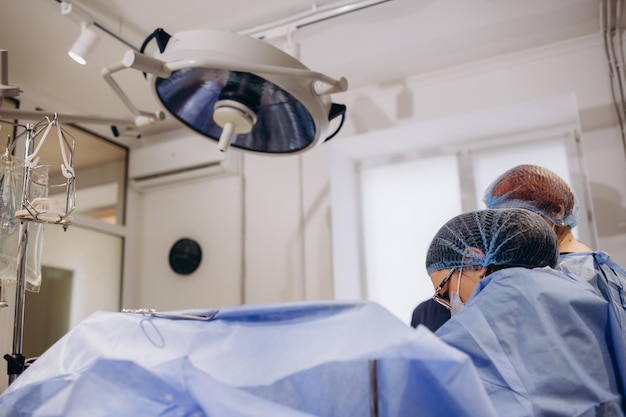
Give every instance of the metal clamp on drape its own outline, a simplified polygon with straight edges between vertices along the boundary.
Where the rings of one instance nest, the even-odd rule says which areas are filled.
[[[141,309],[122,309],[121,312],[125,313],[129,313],[147,315],[155,317],[173,319],[195,320],[204,321],[209,321],[214,319],[217,314],[218,314],[219,310],[211,310],[208,314],[204,315],[188,314],[169,313],[165,312],[159,312],[154,309],[148,309],[145,308]]]

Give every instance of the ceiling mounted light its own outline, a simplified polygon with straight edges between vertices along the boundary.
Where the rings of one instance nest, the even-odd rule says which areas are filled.
[[[81,32],[78,38],[73,45],[68,53],[68,54],[73,60],[82,65],[86,65],[86,59],[98,40],[97,34],[92,30],[91,25],[85,22],[81,22]]]
[[[203,30],[186,31],[170,36],[158,28],[155,34],[160,50],[152,57],[129,50],[120,64],[106,68],[103,72],[104,78],[127,106],[136,116],[154,114],[137,110],[113,78],[112,74],[125,68],[132,68],[148,74],[156,96],[167,111],[184,125],[204,136],[218,141],[218,148],[224,152],[230,146],[249,151],[279,154],[303,152],[329,139],[341,129],[341,124],[329,135],[330,121],[340,116],[343,122],[346,106],[331,102],[330,94],[347,90],[346,78],[338,80],[310,70],[295,58],[264,41],[247,36],[223,31]]]

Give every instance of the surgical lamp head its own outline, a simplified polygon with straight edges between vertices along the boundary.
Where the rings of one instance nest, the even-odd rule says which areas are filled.
[[[152,84],[154,93],[167,112],[187,127],[204,136],[218,141],[218,149],[224,151],[230,146],[247,151],[276,154],[298,153],[310,149],[334,136],[341,126],[328,136],[330,122],[337,117],[345,118],[345,106],[331,102],[330,94],[347,90],[345,77],[337,80],[310,70],[295,58],[266,42],[247,36],[223,31],[205,30],[184,31],[171,36],[158,29],[163,37],[158,37],[159,51],[152,57],[129,50],[122,61],[123,66],[144,72]],[[119,88],[115,92],[123,94]]]

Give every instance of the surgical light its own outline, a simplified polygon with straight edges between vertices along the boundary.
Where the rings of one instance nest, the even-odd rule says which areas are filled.
[[[81,22],[81,33],[69,51],[68,54],[73,60],[82,65],[86,65],[86,60],[89,54],[90,54],[98,39],[97,34],[92,30],[91,25],[85,22]]]
[[[157,28],[158,52],[152,57],[131,50],[127,52],[120,64],[111,66],[103,71],[104,78],[132,112],[137,116],[155,114],[137,110],[111,75],[125,68],[132,68],[143,72],[150,80],[154,93],[167,112],[187,127],[208,138],[218,141],[218,149],[225,151],[230,146],[248,151],[277,154],[299,153],[315,147],[336,134],[342,123],[329,135],[328,131],[332,120],[338,117],[344,118],[346,106],[332,102],[330,94],[347,90],[346,78],[337,80],[323,74],[311,71],[294,57],[266,42],[249,36],[216,30],[192,30],[170,35]]]

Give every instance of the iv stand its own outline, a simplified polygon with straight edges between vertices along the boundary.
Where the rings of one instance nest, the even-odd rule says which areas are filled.
[[[53,120],[49,120],[45,128],[36,131],[38,125],[26,124],[25,129],[25,151],[22,202],[22,210],[16,211],[15,217],[21,220],[18,239],[18,253],[16,261],[16,298],[14,320],[12,355],[6,354],[4,358],[8,364],[9,385],[27,368],[26,360],[22,353],[24,320],[29,229],[31,221],[46,223],[61,224],[65,231],[71,222],[71,214],[74,209],[75,178],[74,169],[74,157],[75,143],[69,143],[65,137],[56,115]],[[61,170],[65,178],[66,194],[66,201],[64,213],[39,211],[35,203],[36,198],[31,201],[31,192],[33,169],[39,158],[32,161],[43,144],[52,126],[56,126],[58,138],[60,142],[63,159]],[[44,132],[38,146],[34,149],[35,137],[43,131]],[[65,146],[69,147],[69,160],[65,150]]]
[[[13,336],[12,355],[6,354],[3,359],[7,360],[7,371],[10,385],[25,369],[25,358],[22,353],[24,322],[24,311],[26,291],[26,274],[27,262],[28,236],[30,223],[30,219],[21,219],[20,225],[18,248],[16,286],[15,306]],[[33,133],[34,129],[32,125],[26,124],[26,155],[33,150]],[[23,195],[28,197],[29,193],[30,183],[29,179],[30,169],[25,167]],[[22,201],[26,198],[22,197]]]

